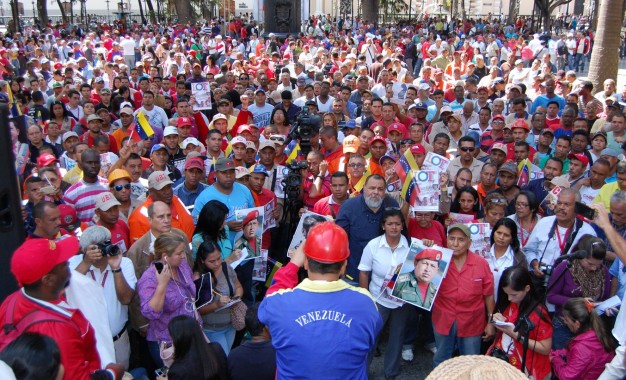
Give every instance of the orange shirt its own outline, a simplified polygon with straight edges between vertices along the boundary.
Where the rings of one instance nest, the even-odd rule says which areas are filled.
[[[325,159],[328,164],[328,171],[331,175],[338,171],[343,155],[343,147],[341,144],[335,151],[329,154],[325,154]]]
[[[148,196],[147,200],[139,207],[133,211],[128,220],[128,224],[130,228],[130,235],[131,245],[150,230],[147,209],[153,202],[152,198]],[[171,210],[172,216],[172,228],[176,228],[182,230],[186,235],[190,242],[195,228],[193,219],[183,204],[175,194],[172,200]]]
[[[368,166],[371,174],[377,174],[385,178],[385,174],[382,168],[379,163],[376,162],[370,158],[368,160]]]

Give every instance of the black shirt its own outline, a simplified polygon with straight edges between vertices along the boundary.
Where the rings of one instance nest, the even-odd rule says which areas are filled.
[[[261,380],[274,380],[276,373],[276,353],[270,340],[259,342],[245,341],[239,346],[231,350],[228,359],[228,366],[230,375],[232,380],[246,380],[250,379]]]

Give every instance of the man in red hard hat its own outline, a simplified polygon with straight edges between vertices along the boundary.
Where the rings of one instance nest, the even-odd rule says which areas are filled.
[[[351,286],[340,278],[346,269],[349,250],[347,233],[339,226],[331,222],[324,222],[311,229],[304,243],[291,257],[291,262],[277,272],[274,277],[275,282],[270,288],[258,311],[259,320],[268,327],[272,336],[272,343],[276,351],[277,379],[296,378],[318,379],[326,377],[330,374],[337,378],[356,379],[367,379],[367,355],[374,345],[377,336],[382,327],[382,321],[372,298],[367,290]],[[308,278],[296,286],[298,271],[303,266],[308,272]],[[294,287],[287,291],[278,290]]]

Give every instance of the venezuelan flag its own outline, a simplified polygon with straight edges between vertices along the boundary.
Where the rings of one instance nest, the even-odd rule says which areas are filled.
[[[517,186],[521,187],[526,185],[530,182],[531,162],[527,159],[522,160],[518,165],[518,175]]]
[[[7,93],[12,117],[16,117],[22,115],[21,109],[19,107],[16,102],[15,98],[13,97],[12,90],[10,85],[7,85]]]
[[[403,199],[409,203],[412,207],[415,204],[417,197],[420,192],[419,187],[414,178],[413,172],[412,171],[407,175],[406,180],[403,184],[402,190],[401,194]]]
[[[411,153],[410,149],[407,149],[404,154],[400,157],[394,166],[394,170],[398,175],[402,183],[404,184],[406,179],[411,171],[415,170],[419,170],[419,168],[412,153]]]
[[[229,141],[229,143],[224,152],[225,156],[226,158],[227,156],[227,158],[231,156],[232,152],[232,146]]]
[[[141,110],[136,115],[135,125],[135,131],[140,138],[144,140],[154,135],[154,131],[150,125],[148,120]]]
[[[296,145],[292,150],[289,155],[286,161],[288,164],[296,161],[301,152],[301,149],[299,144],[296,144]]]

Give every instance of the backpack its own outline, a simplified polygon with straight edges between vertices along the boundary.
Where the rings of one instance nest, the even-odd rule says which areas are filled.
[[[566,55],[568,54],[568,50],[566,44],[561,41],[559,45],[557,47],[557,54],[560,56]]]
[[[35,309],[29,312],[16,322],[13,320],[15,305],[19,296],[9,299],[7,307],[4,322],[0,331],[0,352],[9,344],[33,326],[40,323],[47,322],[57,322],[72,325],[78,329],[76,326],[71,323],[69,319],[53,312],[47,312],[43,310]]]

